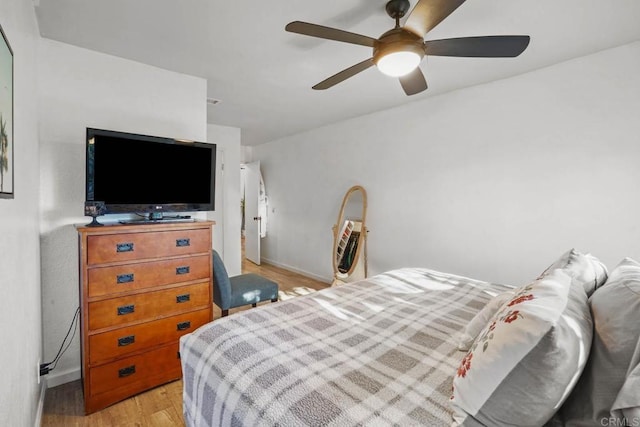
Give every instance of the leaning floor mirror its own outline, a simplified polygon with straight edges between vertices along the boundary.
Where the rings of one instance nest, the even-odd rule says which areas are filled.
[[[365,189],[361,186],[353,186],[346,193],[343,199],[336,224],[333,227],[333,235],[334,239],[332,256],[333,262],[334,279],[332,285],[334,286],[367,278],[367,253],[366,249],[367,233],[366,223],[367,197]]]

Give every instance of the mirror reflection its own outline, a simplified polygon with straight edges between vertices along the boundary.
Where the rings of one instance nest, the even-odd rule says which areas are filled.
[[[345,220],[340,233],[339,232],[340,238],[336,252],[338,271],[343,274],[348,272],[353,264],[358,246],[360,234],[361,234],[362,222],[357,220]]]
[[[333,228],[334,238],[333,253],[334,285],[355,281],[365,278],[367,274],[366,267],[366,192],[362,186],[354,186],[348,190],[344,197],[339,213],[337,222]]]

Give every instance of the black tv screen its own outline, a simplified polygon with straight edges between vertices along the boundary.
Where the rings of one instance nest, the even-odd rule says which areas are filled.
[[[87,128],[86,153],[86,201],[104,201],[108,213],[148,213],[159,214],[164,212],[209,211],[214,210],[215,184],[216,144],[184,141],[170,138],[142,135],[106,130]]]

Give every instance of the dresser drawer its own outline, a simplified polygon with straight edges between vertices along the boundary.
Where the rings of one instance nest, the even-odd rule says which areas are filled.
[[[210,252],[211,248],[211,238],[210,229],[194,229],[153,232],[127,233],[120,234],[87,236],[87,261],[89,265],[154,258]]]
[[[154,346],[177,341],[180,336],[193,331],[211,320],[211,309],[207,309],[191,312],[163,319],[90,336],[89,341],[90,364],[94,364],[117,357],[124,357],[132,353],[146,349]]]
[[[210,292],[211,284],[207,281],[196,284],[140,294],[132,295],[89,303],[88,308],[89,327],[91,331],[111,326],[115,326],[138,321],[152,320],[169,315],[182,313],[207,306],[211,304]]]
[[[94,297],[113,294],[152,287],[201,279],[208,279],[211,275],[211,254],[197,256],[123,265],[92,268],[88,270],[88,289],[89,297]]]
[[[91,394],[96,395],[107,392],[116,394],[118,389],[135,387],[136,384],[148,384],[153,377],[162,377],[166,379],[177,378],[181,377],[181,368],[179,356],[179,346],[177,342],[139,355],[128,357],[91,369],[90,378]]]

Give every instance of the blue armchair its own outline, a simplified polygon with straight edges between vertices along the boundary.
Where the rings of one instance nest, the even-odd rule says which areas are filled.
[[[234,308],[250,304],[255,307],[258,302],[270,300],[274,302],[278,301],[278,284],[268,279],[258,275],[250,273],[229,277],[223,262],[218,253],[214,249],[213,254],[213,265],[214,281],[213,298],[214,302],[222,311],[222,317],[227,316],[230,308]]]

